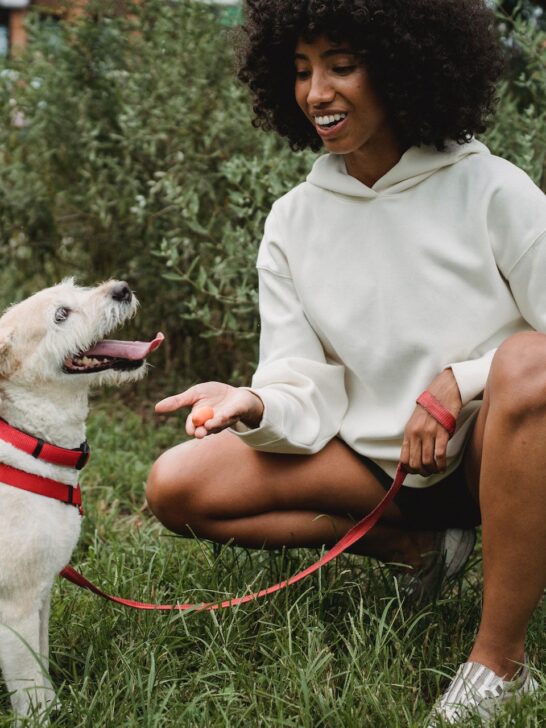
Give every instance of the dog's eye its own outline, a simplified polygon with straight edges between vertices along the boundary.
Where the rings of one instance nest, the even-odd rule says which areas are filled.
[[[56,323],[60,323],[64,321],[68,318],[69,314],[69,309],[68,309],[64,307],[60,307],[56,310],[54,318]]]

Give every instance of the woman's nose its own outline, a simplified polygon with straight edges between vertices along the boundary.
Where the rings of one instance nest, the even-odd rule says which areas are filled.
[[[312,75],[307,100],[308,106],[319,106],[332,101],[335,95],[335,91],[332,87],[327,78],[322,74],[318,73]]]

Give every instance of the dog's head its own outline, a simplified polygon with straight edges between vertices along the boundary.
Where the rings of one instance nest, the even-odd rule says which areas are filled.
[[[102,339],[137,313],[138,302],[125,282],[111,280],[95,287],[79,287],[70,278],[55,286],[41,291],[8,309],[0,319],[0,378],[22,385],[33,385],[40,382],[57,383],[68,387],[73,384],[83,387],[91,385],[115,384],[140,378],[146,370],[145,357],[161,343],[162,335],[158,335],[153,342],[126,342]]]

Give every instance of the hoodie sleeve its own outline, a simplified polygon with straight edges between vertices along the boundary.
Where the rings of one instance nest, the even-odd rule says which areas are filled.
[[[327,360],[322,344],[306,317],[290,274],[288,263],[280,243],[283,235],[273,211],[266,222],[265,233],[258,257],[259,293],[261,328],[259,365],[253,379],[251,388],[264,402],[264,413],[260,427],[250,430],[240,423],[232,430],[250,446],[263,451],[308,454],[317,452],[338,433],[348,402],[344,382],[345,371],[342,365]]]
[[[502,183],[493,191],[488,206],[487,227],[491,245],[499,271],[508,283],[515,301],[523,318],[537,331],[546,332],[546,196],[523,171],[504,160],[498,160],[503,166]],[[492,349],[477,359],[450,364],[460,391],[463,405],[475,398],[484,390],[493,357],[497,349]]]
[[[479,396],[483,392],[488,377],[491,364],[496,349],[492,349],[482,356],[478,358],[466,361],[453,363],[448,366],[452,371],[458,386],[463,406]]]

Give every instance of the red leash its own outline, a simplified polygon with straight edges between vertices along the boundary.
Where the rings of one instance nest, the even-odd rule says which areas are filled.
[[[139,602],[107,594],[69,565],[63,569],[60,575],[67,580],[107,600],[133,609],[155,611],[212,611],[237,606],[274,593],[302,580],[336,558],[368,533],[377,523],[404,483],[406,472],[399,463],[392,485],[380,503],[365,517],[354,526],[325,554],[316,562],[288,579],[254,593],[217,602],[199,603],[185,603],[173,605],[161,605]],[[456,421],[452,414],[445,408],[427,391],[418,397],[417,402],[448,431],[449,437],[455,432]]]
[[[172,605],[159,605],[139,602],[110,595],[103,591],[70,566],[65,567],[60,575],[64,578],[82,588],[86,589],[107,600],[135,609],[161,611],[210,611],[232,607],[275,593],[307,577],[334,559],[367,534],[375,525],[400,489],[406,476],[405,470],[399,465],[392,485],[378,506],[352,528],[325,554],[315,563],[286,580],[257,592],[240,597],[236,597],[217,603],[213,602],[196,604],[187,603]]]

